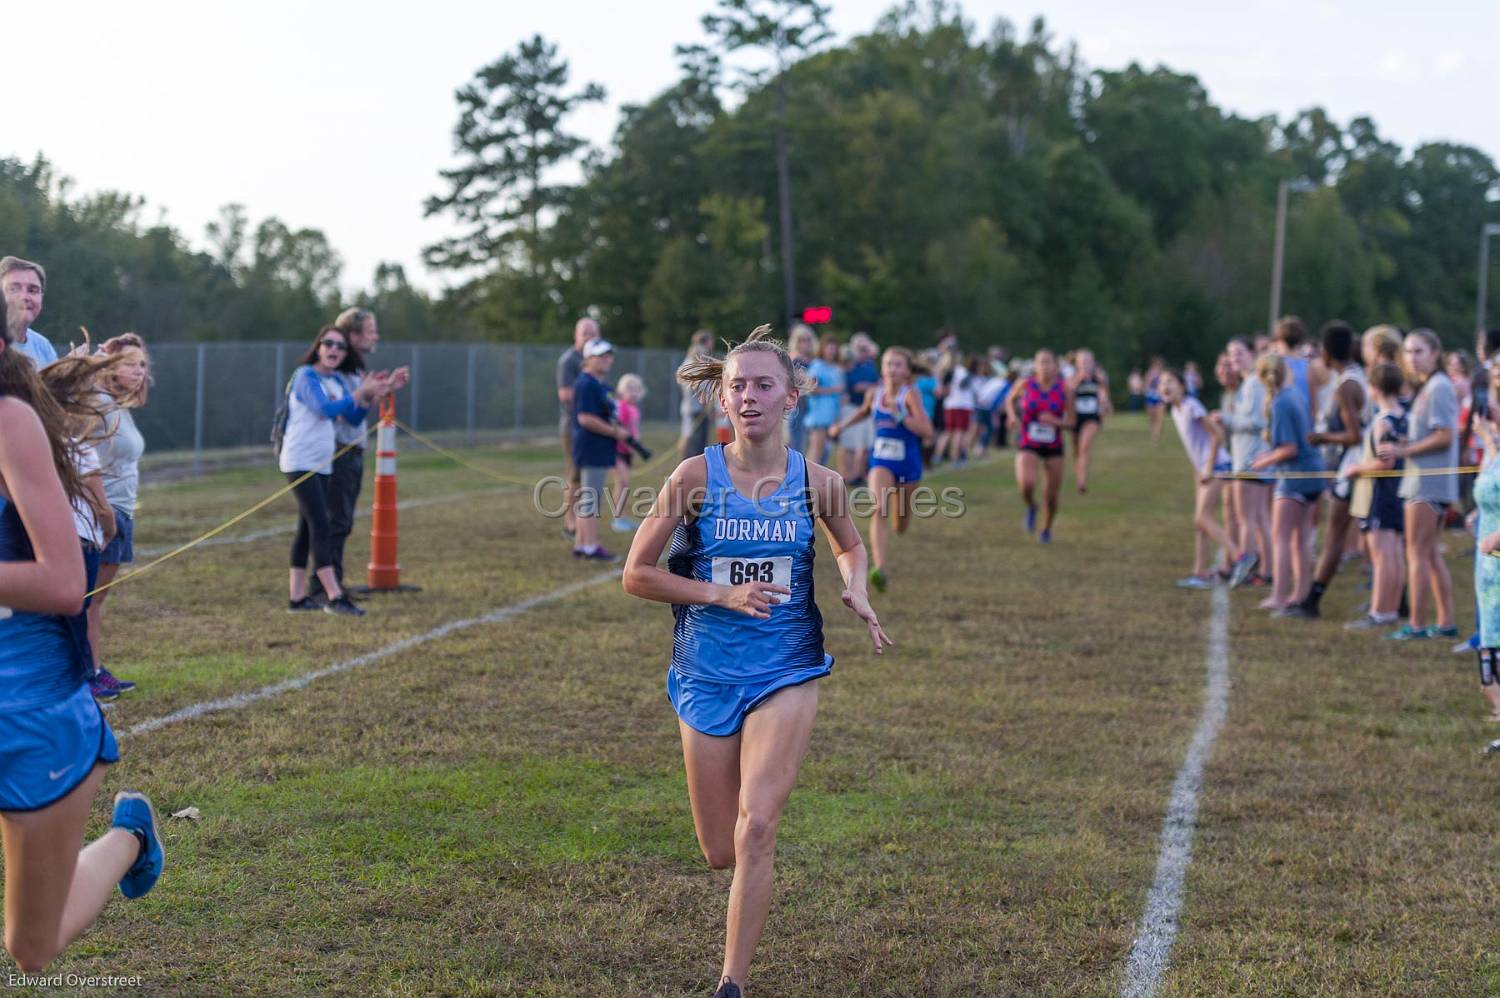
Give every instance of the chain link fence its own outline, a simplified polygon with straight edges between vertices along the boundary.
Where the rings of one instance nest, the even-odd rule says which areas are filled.
[[[205,451],[266,445],[269,451],[270,428],[285,386],[307,347],[306,343],[234,342],[190,344],[154,344],[150,346],[154,380],[148,404],[134,414],[150,452],[191,452],[196,466]],[[555,429],[559,418],[555,372],[562,350],[554,346],[517,344],[383,343],[370,359],[372,369],[392,369],[406,364],[411,370],[411,384],[397,396],[397,417],[421,432]],[[629,372],[639,375],[647,386],[641,416],[648,421],[676,420],[681,396],[674,374],[683,354],[675,350],[617,347],[610,382]]]

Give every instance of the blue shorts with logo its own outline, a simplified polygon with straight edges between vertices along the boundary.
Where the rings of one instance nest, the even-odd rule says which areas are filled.
[[[117,742],[87,684],[81,684],[73,695],[62,701],[41,707],[0,711],[0,811],[25,812],[43,809],[67,796],[85,780],[97,763],[112,764],[120,759]]]
[[[723,684],[682,675],[676,669],[669,667],[667,678],[668,697],[681,720],[697,731],[712,736],[728,736],[737,733],[743,725],[745,716],[781,690],[819,679],[830,674],[834,661],[832,656],[825,654],[823,667],[795,669],[767,680],[748,684]]]

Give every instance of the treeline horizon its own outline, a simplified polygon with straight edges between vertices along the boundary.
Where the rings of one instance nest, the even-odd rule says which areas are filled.
[[[1433,327],[1448,346],[1470,346],[1475,326],[1477,243],[1482,224],[1500,221],[1500,172],[1482,149],[1435,141],[1404,151],[1365,116],[1340,124],[1315,106],[1286,119],[1246,119],[1217,108],[1195,76],[1165,68],[1089,69],[1037,19],[1024,35],[1003,19],[983,36],[952,6],[895,8],[868,33],[838,45],[809,44],[758,76],[732,75],[727,57],[748,45],[725,34],[682,47],[682,78],[644,105],[624,107],[610,147],[597,151],[566,131],[570,111],[604,94],[592,84],[571,84],[565,58],[539,37],[483,68],[458,92],[457,167],[438,171],[426,211],[457,219],[461,234],[425,251],[428,263],[474,277],[436,297],[413,287],[399,264],[383,263],[352,302],[342,297],[343,262],[322,231],[251,218],[229,203],[198,244],[173,226],[142,222],[143,199],[117,191],[78,195],[47,160],[0,159],[0,251],[40,261],[50,273],[41,329],[65,341],[81,325],[103,336],[131,328],[156,341],[302,339],[348,303],[373,307],[393,336],[416,339],[562,342],[578,315],[592,312],[615,343],[679,347],[700,326],[731,339],[786,314],[776,167],[778,131],[784,137],[795,255],[793,307],[831,306],[835,332],[867,331],[883,344],[931,345],[936,329],[952,328],[967,349],[1091,346],[1106,365],[1123,369],[1153,355],[1209,362],[1226,339],[1266,327],[1277,184],[1291,181],[1282,308],[1316,327],[1326,320]],[[559,165],[580,163],[580,183],[552,183]],[[817,22],[816,3],[781,2]]]

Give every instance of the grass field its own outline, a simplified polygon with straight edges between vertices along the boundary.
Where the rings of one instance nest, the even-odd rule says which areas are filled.
[[[480,625],[252,705],[125,738],[95,816],[122,785],[149,791],[162,814],[195,805],[203,820],[167,823],[168,870],[155,892],[137,903],[117,899],[53,971],[141,975],[152,992],[270,994],[708,995],[719,964],[728,873],[706,870],[693,838],[674,717],[663,692],[671,613],[602,581],[498,623]],[[1054,544],[1044,548],[1023,535],[1007,457],[942,478],[966,490],[966,515],[922,521],[892,549],[892,591],[875,602],[898,648],[879,659],[839,600],[833,561],[822,547],[818,583],[836,670],[825,683],[812,749],[781,829],[776,902],[750,979],[754,995],[1115,994],[1152,878],[1166,798],[1202,705],[1209,595],[1173,589],[1191,554],[1189,465],[1171,434],[1153,449],[1141,422],[1122,416],[1106,427],[1089,496],[1066,494]],[[1478,753],[1488,736],[1469,658],[1343,632],[1361,598],[1352,568],[1325,598],[1325,622],[1272,621],[1254,608],[1258,593],[1232,594],[1230,712],[1206,773],[1180,931],[1163,994],[1493,994],[1500,990],[1496,836],[1499,762]],[[287,534],[196,550],[115,591],[107,607],[106,664],[142,685],[109,714],[117,731],[199,701],[247,691],[603,574],[572,559],[555,523],[532,512],[530,495],[402,443],[401,498],[442,499],[402,513],[402,572],[422,593],[374,598],[364,621],[284,613]],[[158,547],[193,536],[277,487],[272,469],[233,471],[145,492],[136,544]],[[465,451],[469,460],[521,481],[554,470],[551,448]],[[1450,541],[1462,623],[1467,623],[1470,563]],[[292,521],[285,501],[233,529],[241,535]],[[368,543],[357,530],[349,563],[363,565]]]

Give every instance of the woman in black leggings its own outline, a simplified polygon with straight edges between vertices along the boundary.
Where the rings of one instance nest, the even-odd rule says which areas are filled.
[[[307,562],[311,552],[315,571],[328,600],[321,608],[339,615],[363,616],[365,612],[354,604],[343,591],[334,571],[334,547],[329,504],[329,486],[336,446],[335,420],[362,423],[368,408],[388,391],[388,374],[372,374],[350,393],[336,371],[349,353],[348,336],[334,325],[324,326],[291,379],[287,405],[287,418],[279,454],[279,467],[292,483],[299,508],[298,528],[291,550],[289,593],[290,612],[319,610],[319,603],[307,595]]]

